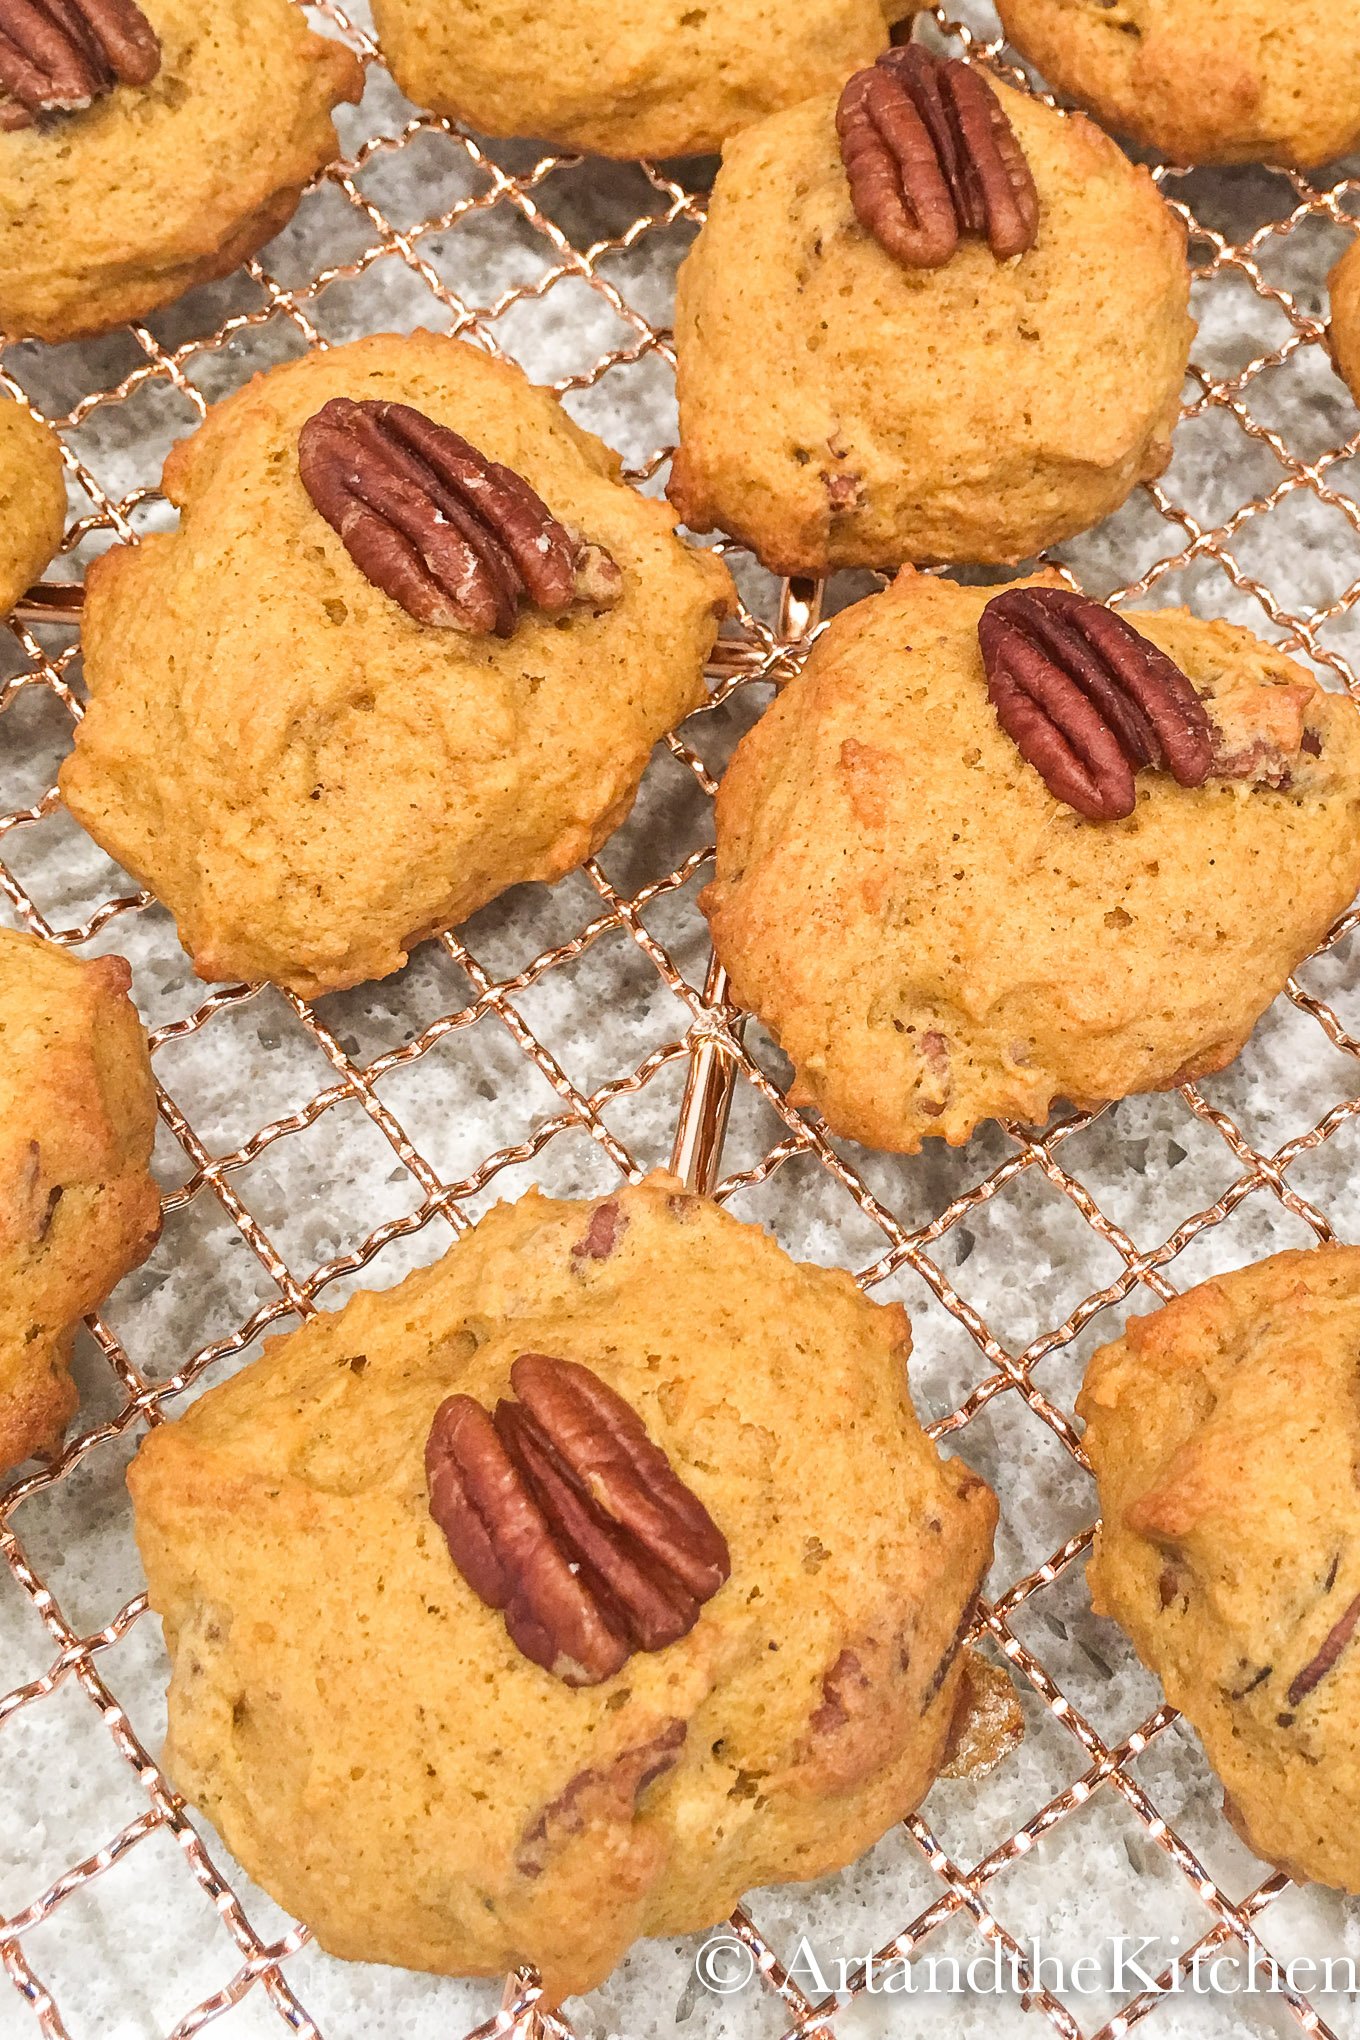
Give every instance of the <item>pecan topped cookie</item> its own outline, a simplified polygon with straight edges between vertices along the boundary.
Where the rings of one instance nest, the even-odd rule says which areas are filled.
[[[1196,1728],[1225,1789],[1224,1811],[1252,1850],[1292,1876],[1360,1892],[1360,1494],[1355,1480],[1360,1434],[1360,1252],[1348,1245],[1279,1255],[1207,1282],[1129,1324],[1122,1338],[1093,1355],[1077,1405],[1098,1487],[1102,1522],[1088,1571],[1093,1607],[1123,1625],[1139,1654]]]
[[[1066,116],[987,73],[901,48],[846,85],[760,123],[727,145],[703,230],[679,272],[675,325],[680,441],[668,493],[693,530],[721,529],[748,544],[773,571],[795,575],[933,561],[1015,562],[1098,521],[1167,463],[1191,334],[1184,231],[1148,175],[1082,116]]]
[[[802,672],[739,746],[717,796],[717,874],[701,899],[737,997],[772,1028],[795,1066],[794,1102],[817,1106],[834,1130],[872,1145],[912,1153],[931,1135],[959,1144],[988,1116],[1041,1122],[1059,1096],[1085,1107],[1217,1071],[1239,1052],[1260,1014],[1360,887],[1360,708],[1245,630],[1170,610],[1113,615],[1046,580],[1013,584],[1002,596],[905,570],[888,590],[841,613],[816,642]]]
[[[304,186],[338,151],[332,108],[360,96],[363,75],[354,53],[333,39],[316,36],[290,0],[104,0],[0,0],[0,333],[56,341],[97,333],[165,306],[198,284],[225,275],[266,243],[293,215]]]
[[[673,513],[621,483],[617,458],[518,371],[466,343],[422,332],[366,338],[268,371],[222,404],[166,460],[163,489],[183,513],[180,532],[107,552],[89,572],[82,638],[91,703],[59,779],[67,805],[95,838],[169,906],[200,976],[268,978],[307,997],[400,969],[412,944],[459,921],[515,883],[558,879],[592,853],[627,814],[654,744],[703,699],[703,665],[733,595],[725,567],[675,538]]]
[[[493,1210],[437,1264],[306,1325],[147,1439],[129,1475],[149,1590],[173,1656],[166,1763],[248,1869],[334,1953],[454,1974],[493,1974],[533,1961],[552,2000],[598,1983],[639,1935],[689,1932],[723,1918],[749,1886],[814,1877],[848,1862],[921,1801],[967,1711],[979,1709],[984,1744],[998,1703],[963,1648],[991,1552],[997,1504],[985,1483],[926,1439],[907,1395],[909,1327],[902,1307],[870,1304],[845,1273],[792,1262],[769,1236],[659,1174],[591,1205],[530,1195]]]

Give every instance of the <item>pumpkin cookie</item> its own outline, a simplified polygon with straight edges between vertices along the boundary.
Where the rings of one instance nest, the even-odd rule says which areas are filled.
[[[793,9],[775,0],[709,0],[699,8],[683,0],[625,0],[606,11],[577,0],[518,0],[493,6],[477,0],[376,0],[374,12],[386,60],[409,99],[489,135],[539,137],[561,147],[623,158],[672,156],[713,151],[740,128],[828,86],[887,46],[890,21],[913,13],[922,0],[807,0]]]
[[[680,442],[668,493],[692,529],[721,528],[751,546],[774,572],[797,574],[935,560],[1017,561],[1096,522],[1167,464],[1191,334],[1184,232],[1147,175],[1082,116],[1068,116],[960,64],[939,65],[915,45],[852,79],[841,96],[826,91],[749,129],[727,146],[704,229],[679,272],[676,317]],[[952,81],[962,100],[963,151],[1001,124],[1006,158],[989,149],[993,198],[1011,215],[1017,158],[1025,176],[1024,219],[957,224],[948,181],[961,182],[956,142],[946,134],[938,167],[921,137]],[[884,137],[918,137],[904,168]]]
[[[1085,1107],[1217,1071],[1239,1052],[1259,1016],[1360,886],[1360,709],[1243,629],[1174,610],[1115,615],[1067,596],[1050,580],[1014,584],[1001,595],[905,570],[888,590],[841,613],[816,642],[803,670],[738,747],[717,796],[717,873],[701,900],[737,998],[768,1023],[795,1065],[794,1103],[815,1105],[834,1130],[874,1146],[912,1153],[932,1134],[960,1144],[988,1116],[1042,1122],[1058,1095]],[[1043,702],[1074,718],[1061,742]],[[1056,672],[1045,646],[1064,643]],[[1130,719],[1128,686],[1144,704]]]
[[[515,369],[460,341],[419,332],[365,339],[270,370],[223,403],[167,459],[162,487],[183,513],[180,531],[106,553],[89,573],[82,639],[91,704],[59,779],[68,806],[95,838],[168,905],[201,977],[269,978],[306,997],[396,971],[412,946],[525,879],[555,880],[582,862],[627,815],[654,743],[703,699],[703,666],[732,593],[722,564],[679,543],[671,512],[620,483],[618,458]]]
[[[1328,342],[1336,369],[1346,383],[1356,401],[1360,405],[1360,239],[1349,246],[1332,269],[1328,281],[1330,308]]]
[[[60,547],[64,530],[66,499],[64,467],[56,435],[18,403],[0,400],[0,613],[9,613],[26,590],[37,581]]]
[[[907,1315],[866,1301],[847,1274],[792,1262],[768,1236],[656,1175],[598,1204],[552,1201],[536,1192],[492,1211],[437,1264],[306,1325],[147,1439],[129,1473],[139,1546],[173,1661],[166,1764],[250,1872],[335,1954],[445,1973],[496,1974],[531,1960],[553,2000],[599,1983],[639,1935],[693,1932],[724,1917],[749,1886],[818,1876],[851,1860],[919,1802],[944,1761],[958,1704],[988,1709],[987,1687],[965,1683],[964,1635],[990,1557],[997,1504],[986,1484],[925,1438],[906,1392]]]
[[[1008,37],[1054,88],[1078,100],[1106,124],[1175,163],[1279,162],[1309,169],[1347,153],[1360,144],[1360,0],[1163,0],[995,0]]]
[[[145,1040],[128,992],[132,977],[124,959],[111,955],[86,962],[30,935],[0,929],[0,1473],[31,1455],[55,1451],[77,1400],[68,1367],[76,1325],[150,1249],[159,1233],[160,1197],[148,1168],[154,1138],[155,1100]]]
[[[1252,1850],[1295,1877],[1360,1892],[1360,1501],[1354,1472],[1360,1448],[1360,1249],[1336,1246],[1286,1253],[1205,1283],[1128,1325],[1124,1337],[1094,1354],[1077,1404],[1099,1489],[1102,1520],[1088,1574],[1095,1612],[1115,1618],[1198,1732],[1225,1788],[1225,1811]]]
[[[361,96],[359,60],[341,43],[314,35],[293,0],[153,0],[67,0],[58,30],[49,30],[41,65],[19,63],[17,47],[0,51],[0,85],[12,95],[0,103],[0,333],[61,342],[145,317],[200,283],[226,275],[277,233],[293,215],[305,185],[338,151],[331,109]],[[42,9],[27,9],[36,23],[48,20]]]

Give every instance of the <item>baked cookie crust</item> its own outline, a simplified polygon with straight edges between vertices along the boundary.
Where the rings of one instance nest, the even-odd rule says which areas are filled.
[[[332,108],[360,97],[363,72],[352,50],[312,33],[294,0],[219,0],[209,10],[198,0],[145,0],[143,11],[160,40],[163,61],[146,86],[121,85],[86,108],[17,131],[0,131],[0,333],[63,342],[145,317],[201,283],[227,275],[272,238],[291,219],[305,185],[338,151]]]
[[[566,147],[626,159],[712,152],[737,130],[832,84],[888,46],[889,22],[912,14],[922,0],[803,0],[794,8],[775,0],[708,0],[699,8],[678,0],[624,0],[605,10],[578,0],[436,0],[377,0],[374,11],[386,59],[402,89],[414,102],[494,136],[532,136]]]
[[[1360,1641],[1351,1642],[1360,1616],[1360,1503],[1355,1482],[1360,1334],[1360,1250],[1346,1245],[1283,1254],[1207,1282],[1129,1324],[1122,1338],[1093,1355],[1077,1405],[1099,1490],[1102,1521],[1088,1573],[1094,1609],[1119,1622],[1172,1701],[1194,1725],[1225,1788],[1225,1810],[1252,1850],[1294,1877],[1360,1891]]]
[[[514,883],[558,879],[588,857],[627,815],[654,743],[704,699],[703,665],[733,596],[725,567],[675,538],[673,513],[620,483],[618,458],[514,368],[461,341],[422,332],[366,338],[266,372],[222,404],[166,460],[162,488],[183,513],[179,531],[105,553],[89,572],[82,638],[91,703],[59,779],[65,803],[96,839],[168,905],[201,977],[270,979],[306,997],[397,971],[416,942],[461,920]],[[298,431],[335,396],[408,403],[524,475],[558,517],[610,552],[623,573],[620,599],[603,614],[526,615],[508,639],[424,626],[370,581],[314,506],[298,474]]]
[[[1082,102],[1098,119],[1172,162],[1229,164],[1270,160],[1310,169],[1350,152],[1360,141],[1360,0],[1171,0],[996,0],[1007,36],[1054,88]]]
[[[966,239],[940,269],[905,269],[857,222],[836,136],[834,91],[760,123],[727,145],[704,229],[679,271],[675,324],[681,441],[668,494],[693,530],[721,528],[751,546],[771,570],[792,575],[947,560],[1013,563],[1097,522],[1167,464],[1191,335],[1184,232],[1148,176],[1082,116],[1065,116],[998,81],[995,90],[1033,173],[1041,205],[1037,245],[1017,259],[1000,265],[982,240]]]
[[[1138,774],[1136,811],[1124,821],[1089,823],[1053,797],[1000,727],[988,699],[976,624],[993,591],[905,570],[888,590],[839,614],[815,644],[803,670],[738,747],[717,795],[717,874],[700,899],[737,998],[770,1026],[796,1067],[791,1102],[816,1106],[834,1130],[871,1146],[913,1153],[932,1135],[958,1145],[989,1116],[1041,1123],[1059,1095],[1085,1107],[1217,1071],[1240,1051],[1261,1013],[1360,887],[1360,709],[1243,629],[1174,610],[1129,613],[1137,630],[1175,659],[1201,696],[1216,730],[1218,765],[1204,787],[1184,788],[1160,771]],[[1287,771],[1287,791],[1266,783]]]
[[[54,1453],[78,1400],[68,1367],[77,1324],[151,1248],[159,1232],[161,1200],[148,1168],[157,1114],[145,1037],[130,998],[130,967],[117,955],[85,961],[31,935],[0,929],[0,1473],[36,1453]]]
[[[9,613],[22,595],[41,575],[60,547],[64,532],[66,505],[65,473],[60,447],[55,434],[16,401],[0,401],[0,614]]]
[[[992,1549],[995,1497],[958,1459],[943,1459],[918,1426],[906,1388],[909,1325],[902,1307],[870,1304],[845,1273],[795,1263],[765,1234],[658,1175],[594,1205],[529,1196],[491,1211],[441,1262],[314,1321],[147,1439],[129,1473],[139,1545],[174,1663],[166,1760],[177,1785],[207,1813],[245,1866],[335,1954],[445,1973],[497,1974],[526,1959],[540,1966],[551,1999],[595,1985],[640,1935],[691,1932],[722,1918],[751,1885],[817,1876],[850,1861],[919,1801],[941,1766],[965,1667],[961,1639]],[[628,1402],[728,1540],[732,1572],[685,1637],[593,1686],[569,1686],[528,1659],[455,1568],[428,1508],[422,1452],[434,1412],[453,1390],[493,1405],[525,1350],[583,1362]]]
[[[1360,405],[1360,241],[1355,241],[1347,248],[1334,266],[1328,278],[1330,312],[1328,342],[1334,364],[1356,402]]]

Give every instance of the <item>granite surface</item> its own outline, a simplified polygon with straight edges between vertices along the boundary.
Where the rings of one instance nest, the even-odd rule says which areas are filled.
[[[279,1267],[327,1306],[439,1254],[452,1234],[426,1202],[434,1178],[472,1215],[535,1180],[558,1192],[590,1192],[669,1156],[683,1080],[682,1044],[708,957],[695,899],[712,822],[697,763],[713,775],[769,690],[748,685],[686,728],[687,758],[659,748],[635,814],[587,875],[517,892],[477,917],[452,948],[426,944],[399,978],[321,1002],[314,1027],[277,992],[209,995],[192,977],[169,923],[44,796],[70,735],[56,680],[79,685],[69,629],[46,624],[24,645],[6,632],[4,675],[37,679],[0,694],[0,810],[42,810],[0,839],[16,912],[28,898],[52,928],[130,957],[162,1084],[193,1136],[162,1126],[157,1166],[172,1201],[161,1245],[109,1302],[102,1319],[146,1384],[174,1378],[260,1320],[290,1321]],[[375,64],[362,107],[341,114],[351,180],[323,182],[251,274],[196,293],[143,330],[72,347],[9,346],[5,371],[62,430],[90,485],[71,489],[80,538],[53,573],[71,579],[114,535],[114,505],[140,530],[168,521],[153,492],[164,452],[210,401],[309,341],[460,319],[514,355],[659,488],[653,457],[675,433],[666,357],[618,304],[661,327],[710,166],[550,165],[527,143],[475,149],[427,127],[401,138],[413,114]],[[990,1179],[995,1189],[929,1244],[933,1266],[1011,1357],[1024,1354],[1127,1266],[1070,1193],[1080,1183],[1131,1250],[1151,1250],[1225,1199],[1223,1222],[1193,1227],[1165,1274],[1176,1288],[1330,1228],[1360,1240],[1356,1057],[1296,1001],[1279,1000],[1240,1059],[1199,1096],[1132,1100],[1051,1147],[1051,1166],[995,1127],[960,1150],[901,1161],[833,1145],[860,1198],[804,1143],[772,1170],[760,1166],[788,1129],[742,1073],[723,1162],[735,1208],[806,1257],[868,1270],[891,1243]],[[54,2000],[46,2031],[107,2040],[191,2032],[211,2009],[230,2040],[281,2032],[286,2002],[251,1977],[182,1841],[164,1824],[142,1833],[151,1800],[116,1739],[119,1707],[152,1753],[163,1731],[165,1658],[154,1618],[125,1619],[141,1585],[121,1477],[141,1427],[105,1354],[86,1336],[78,1358],[83,1404],[61,1479],[29,1481],[7,1518],[16,1546],[77,1638],[117,1631],[94,1651],[106,1716],[60,1654],[65,1631],[0,1567],[0,1690],[53,1675],[52,1689],[0,1715],[0,1916],[20,1914],[74,1867],[111,1855],[19,1934],[29,2001],[0,1982],[0,2037],[36,2035],[40,1988]],[[1340,165],[1306,189],[1266,170],[1169,177],[1166,192],[1195,211],[1199,342],[1162,507],[1147,492],[1062,555],[1095,593],[1149,579],[1147,599],[1228,616],[1297,646],[1337,685],[1358,642],[1348,595],[1360,572],[1354,504],[1360,420],[1320,345],[1325,275],[1360,204]],[[1055,1703],[1059,1688],[1096,1738],[1117,1746],[1154,1712],[1160,1695],[1112,1627],[1091,1616],[1079,1557],[1015,1608],[1010,1630],[1057,1684],[1046,1695],[1024,1678],[1025,1747],[984,1783],[937,1786],[923,1816],[950,1865],[967,1869],[1001,1849],[985,1905],[1008,1934],[1062,1959],[1101,1955],[1095,1987],[1056,1990],[1083,2033],[1101,2027],[1135,1986],[1112,1988],[1110,1936],[1154,1937],[1141,1959],[1157,1968],[1213,1925],[1213,1914],[1149,1825],[1160,1813],[1229,1900],[1245,1899],[1267,1875],[1229,1831],[1194,1736],[1173,1724],[1126,1762],[1133,1790],[1070,1794],[1092,1760]],[[991,1593],[1033,1574],[1093,1519],[1093,1488],[1048,1422],[1012,1390],[989,1397],[951,1441],[996,1485],[1004,1508]],[[749,1916],[786,1962],[805,1936],[826,1980],[924,1915],[947,1890],[916,1834],[898,1831],[838,1879],[749,1896]],[[283,1958],[296,2032],[447,2040],[494,2013],[500,1989],[335,1962],[307,1943]],[[606,1987],[567,2010],[579,2034],[702,2039],[779,2033],[789,2011],[758,1984],[721,1996],[695,1975],[696,1941],[641,1945]],[[916,1328],[913,1389],[924,1417],[943,1420],[997,1370],[923,1275],[903,1266],[874,1291],[906,1301]],[[1047,2029],[1016,1995],[918,1990],[864,1997],[837,2018],[836,2032],[1011,2036]],[[1327,1893],[1284,1890],[1256,1918],[1278,1957],[1360,1957],[1360,1908]],[[1280,2002],[1186,1992],[1158,2004],[1143,2029],[1157,2040],[1295,2030]],[[1137,1284],[1033,1359],[1038,1399],[1069,1412],[1086,1354],[1153,1297]],[[1347,1030],[1360,1031],[1360,954],[1349,938],[1299,974]],[[922,1942],[942,1981],[989,1945],[959,1907]],[[265,1945],[293,1926],[194,1823]],[[1314,1998],[1335,2033],[1360,2036],[1358,2000],[1337,1990]],[[370,1110],[376,1097],[434,1174],[420,1182]],[[757,617],[774,619],[777,590],[746,562],[741,583]],[[1258,1164],[1327,1120],[1326,1140],[1286,1151],[1277,1189]],[[779,1054],[753,1027],[747,1039],[757,1066],[782,1079]],[[225,1349],[197,1377],[211,1382],[242,1359]],[[629,924],[613,907],[660,883]],[[870,1191],[892,1217],[888,1233],[864,1206]]]

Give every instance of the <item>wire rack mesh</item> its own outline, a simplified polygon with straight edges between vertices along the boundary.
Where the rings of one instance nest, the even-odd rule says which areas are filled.
[[[855,1149],[788,1105],[778,1049],[730,1006],[693,900],[712,860],[710,800],[725,757],[835,606],[870,584],[778,585],[731,548],[744,606],[714,657],[708,703],[657,755],[632,822],[574,880],[518,893],[420,951],[399,979],[311,1005],[258,986],[195,987],[168,919],[63,817],[52,780],[80,708],[77,631],[82,568],[102,547],[166,522],[155,484],[164,450],[218,398],[269,362],[366,331],[426,323],[514,356],[622,449],[638,487],[660,488],[674,426],[668,303],[674,266],[702,221],[707,167],[605,166],[477,139],[402,102],[363,24],[327,4],[317,18],[365,56],[369,88],[291,228],[244,270],[149,322],[79,348],[10,347],[0,377],[61,431],[78,510],[53,578],[19,608],[0,670],[0,881],[11,918],[87,955],[116,947],[132,959],[159,1082],[166,1229],[158,1251],[89,1322],[78,1358],[83,1408],[59,1460],[15,1480],[0,1503],[3,1795],[0,2033],[232,2033],[599,2031],[852,2033],[874,1994],[869,1956],[1002,1950],[1019,1994],[986,2012],[988,2031],[1125,2032],[1360,2031],[1354,1998],[1280,1985],[1213,2018],[1179,1994],[1199,1957],[1229,1949],[1283,1962],[1350,1934],[1342,1909],[1263,1870],[1230,1835],[1191,1739],[1082,1598],[1094,1500],[1070,1406],[1085,1356],[1135,1309],[1272,1247],[1360,1234],[1349,1149],[1360,1112],[1357,911],[1343,917],[1223,1077],[1104,1113],[988,1129],[961,1151],[904,1162]],[[489,1991],[330,1963],[242,1877],[156,1764],[164,1665],[138,1582],[120,1476],[139,1436],[280,1329],[438,1253],[492,1201],[533,1181],[592,1193],[665,1161],[812,1257],[852,1265],[870,1293],[906,1299],[918,1333],[913,1386],[933,1429],[980,1464],[1001,1492],[1004,1525],[977,1640],[1010,1664],[1030,1719],[1025,1759],[977,1787],[942,1789],[872,1856],[872,1877],[751,1898],[731,1925],[754,1959],[751,1991],[715,2006],[693,1996],[691,1944],[628,1964],[618,1993],[550,2014],[526,1972]],[[1322,279],[1360,212],[1360,178],[1154,171],[1189,230],[1200,329],[1171,471],[1061,558],[1093,592],[1178,601],[1250,623],[1356,693],[1360,422],[1325,359]],[[1032,1935],[1067,1906],[1069,1957],[1093,1931],[1171,1922],[1153,1985],[1079,1998],[1033,1962]],[[861,1939],[830,1990],[806,1987],[789,1955],[800,1918]],[[935,28],[1021,76],[980,6]],[[937,2030],[962,2032],[970,2013],[949,1999]]]

